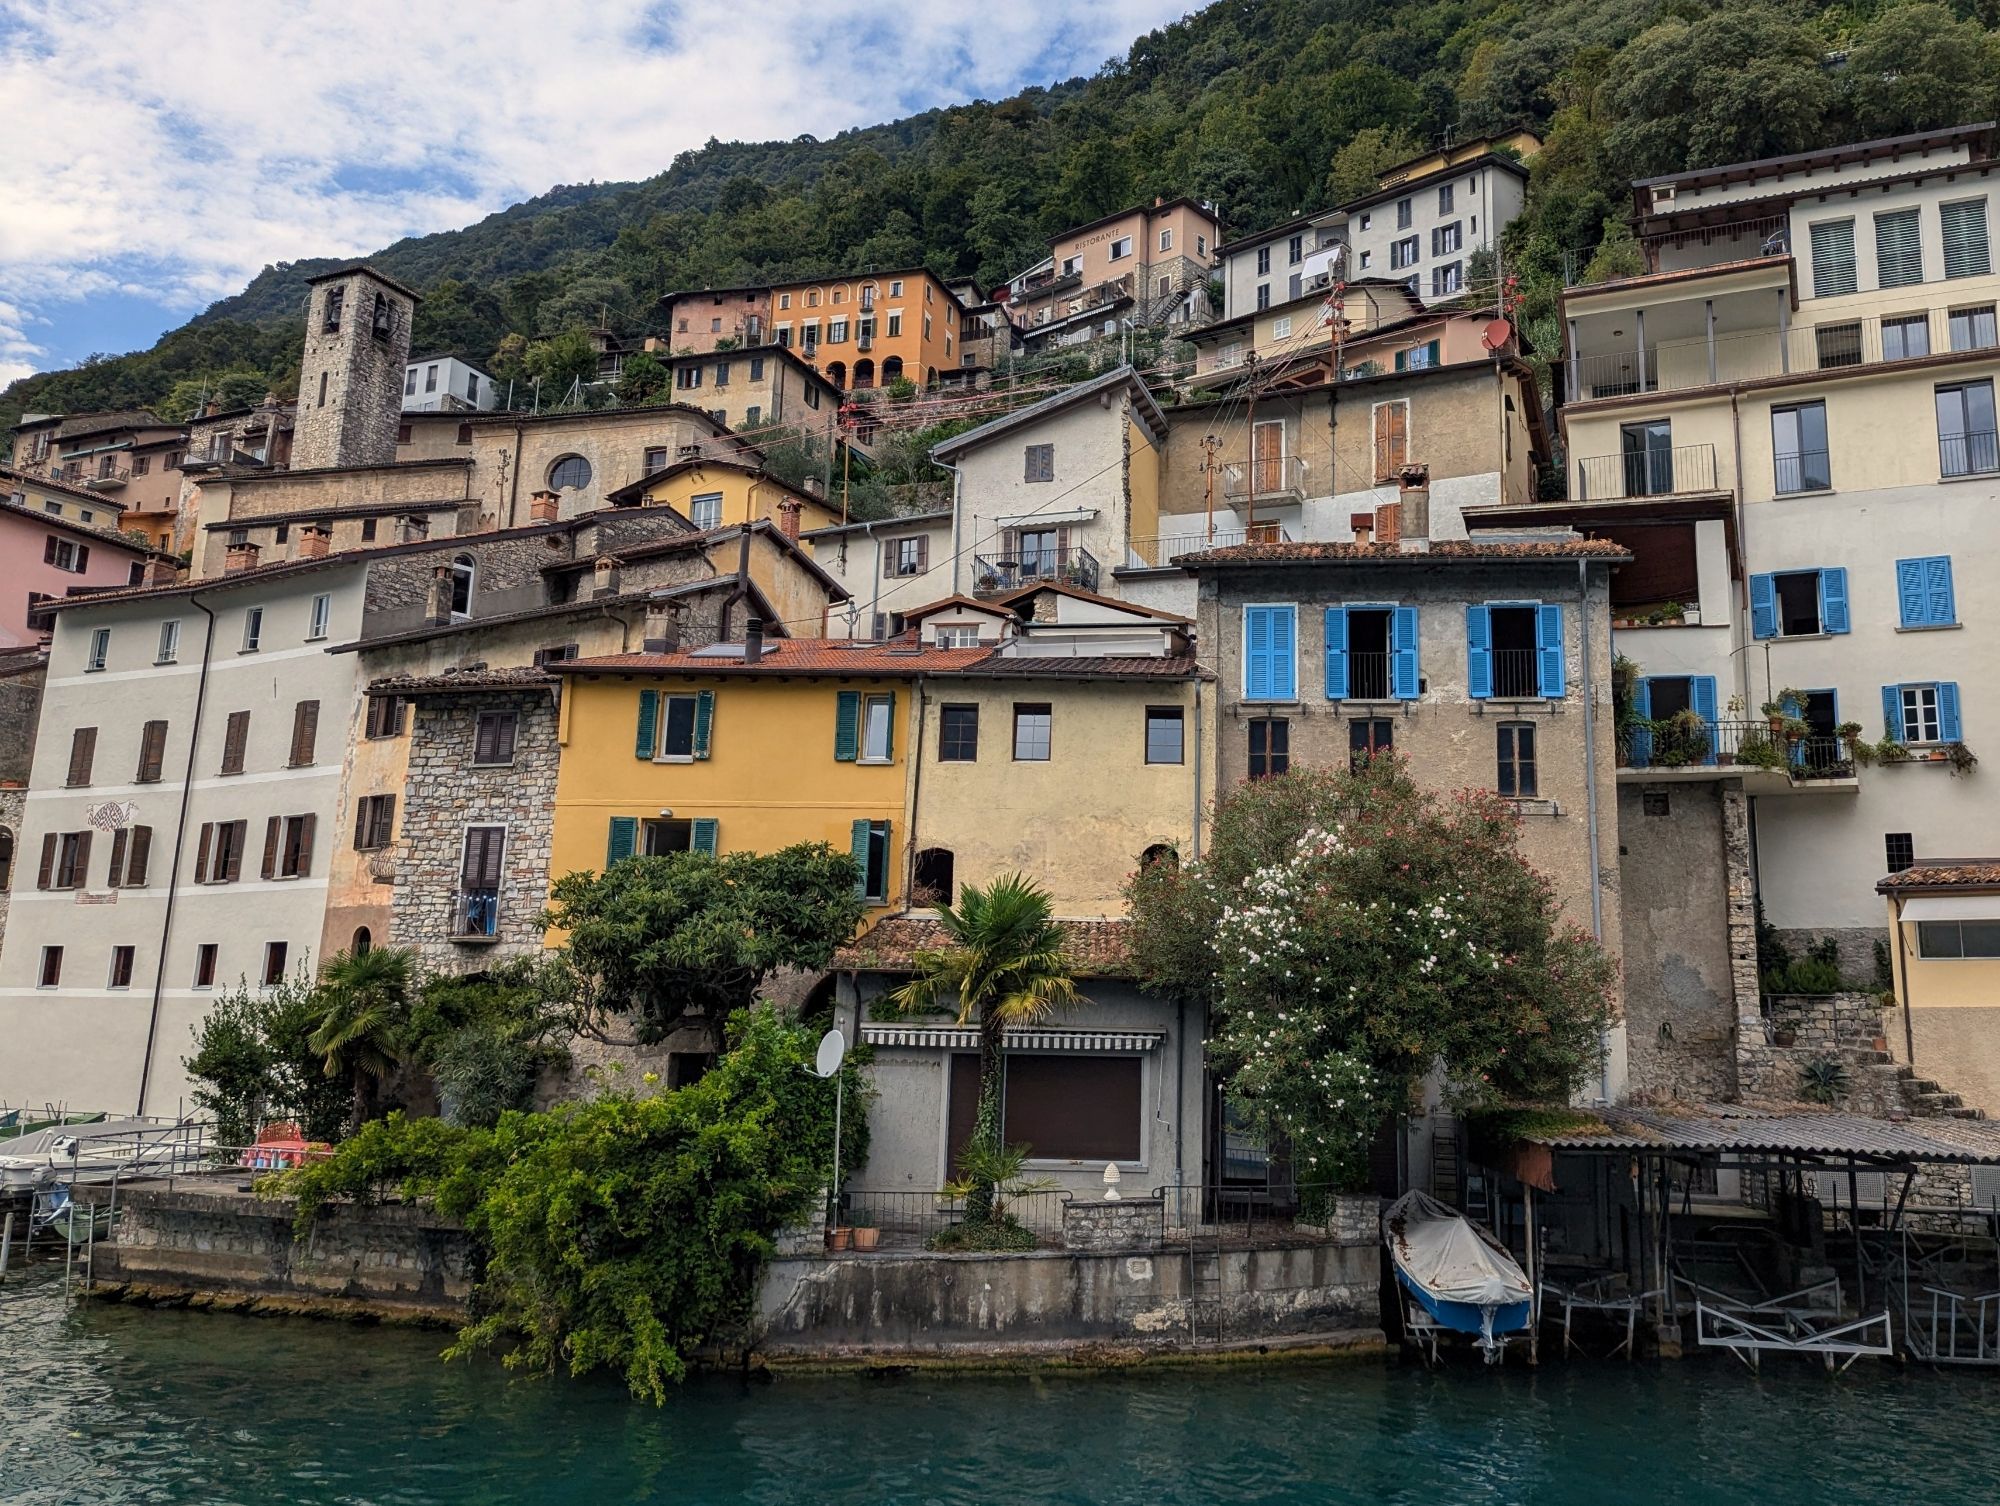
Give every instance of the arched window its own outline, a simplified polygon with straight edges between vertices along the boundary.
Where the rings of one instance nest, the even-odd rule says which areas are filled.
[[[459,554],[454,560],[452,566],[451,597],[451,613],[456,618],[469,617],[476,576],[476,561],[471,554]]]
[[[935,387],[938,381],[938,374],[935,367],[927,368],[926,381],[926,385],[930,387]]]
[[[357,927],[351,939],[350,950],[353,956],[359,956],[367,954],[372,949],[372,936],[368,926]]]
[[[580,489],[588,487],[592,478],[592,469],[586,458],[576,455],[568,455],[555,462],[548,474],[548,485],[552,490]]]
[[[1171,843],[1157,843],[1146,848],[1140,858],[1140,869],[1149,869],[1158,864],[1164,863],[1171,869],[1178,869],[1180,861],[1178,851]]]
[[[888,356],[881,364],[881,378],[884,385],[891,384],[903,378],[903,360],[898,356]]]
[[[872,388],[874,384],[875,366],[872,359],[864,358],[856,361],[853,370],[853,385],[856,390]]]
[[[928,848],[918,851],[915,860],[913,905],[917,907],[939,907],[951,904],[954,898],[954,853],[947,848]]]
[[[835,361],[828,364],[823,371],[826,378],[836,386],[844,388],[846,384],[846,368],[844,363]]]
[[[11,885],[11,872],[14,856],[15,840],[12,831],[5,827],[0,827],[0,892],[5,892]]]

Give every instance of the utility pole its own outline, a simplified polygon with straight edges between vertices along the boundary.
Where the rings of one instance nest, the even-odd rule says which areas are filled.
[[[1214,536],[1214,485],[1215,457],[1221,443],[1217,435],[1210,433],[1201,442],[1205,452],[1202,467],[1205,477],[1206,541],[1212,547]]]
[[[1253,348],[1248,355],[1249,374],[1247,382],[1246,424],[1248,433],[1246,450],[1247,458],[1246,469],[1247,477],[1245,523],[1246,542],[1254,542],[1257,482],[1255,403],[1257,394],[1257,358]]]
[[[841,515],[841,522],[844,527],[849,520],[849,498],[851,482],[851,443],[844,440],[842,448],[843,462],[843,485]],[[849,425],[847,411],[844,405],[840,411],[843,430]]]

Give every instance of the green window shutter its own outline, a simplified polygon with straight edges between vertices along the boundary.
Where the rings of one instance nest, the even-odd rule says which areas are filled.
[[[886,755],[892,762],[894,757],[894,737],[896,721],[897,697],[895,693],[891,692],[888,697],[889,707],[886,749]]]
[[[606,863],[608,867],[633,855],[636,850],[639,820],[633,817],[612,817],[609,822],[609,827]]]
[[[861,696],[859,692],[842,691],[837,694],[836,724],[834,756],[836,761],[855,762],[858,756],[859,726]]]
[[[702,690],[697,693],[693,738],[693,757],[699,761],[709,758],[711,732],[714,712],[714,691]]]
[[[658,693],[650,688],[640,692],[635,747],[635,757],[650,761],[655,755],[658,745]]]
[[[1944,252],[1944,275],[1948,279],[1988,275],[1990,265],[1985,198],[1941,205],[1940,214]]]
[[[864,900],[869,897],[867,893],[868,862],[872,823],[865,819],[857,819],[851,823],[851,853],[857,869],[854,891],[855,897]]]
[[[718,821],[713,818],[698,818],[692,821],[691,850],[714,856],[717,852]]]

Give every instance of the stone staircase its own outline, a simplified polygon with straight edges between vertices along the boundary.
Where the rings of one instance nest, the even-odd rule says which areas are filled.
[[[1897,1062],[1888,1052],[1874,1049],[1872,1045],[1842,1043],[1835,1049],[1849,1072],[1850,1085],[1847,1097],[1851,1106],[1879,1115],[1899,1109],[1911,1117],[1984,1120],[1984,1110],[1966,1105],[1960,1094],[1943,1089],[1937,1081],[1919,1076],[1911,1066]]]

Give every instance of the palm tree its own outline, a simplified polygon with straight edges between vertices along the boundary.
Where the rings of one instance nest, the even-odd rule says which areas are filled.
[[[888,998],[898,1011],[925,1012],[955,1007],[959,1025],[977,1022],[980,1064],[978,1100],[968,1149],[991,1157],[1003,1151],[1001,1051],[1004,1030],[1029,1024],[1082,1002],[1065,953],[1063,928],[1054,920],[1048,893],[1018,874],[997,880],[986,889],[966,886],[957,907],[942,906],[937,913],[951,944],[916,954],[912,979]],[[967,1221],[983,1222],[993,1214],[993,1188],[985,1184],[968,1197]]]
[[[392,1075],[401,1063],[402,1040],[408,1020],[414,958],[408,950],[384,947],[362,952],[341,951],[329,959],[323,969],[316,1000],[323,1012],[308,1044],[322,1056],[327,1077],[350,1076],[354,1089],[354,1125],[362,1124],[369,1115],[372,1085]]]

